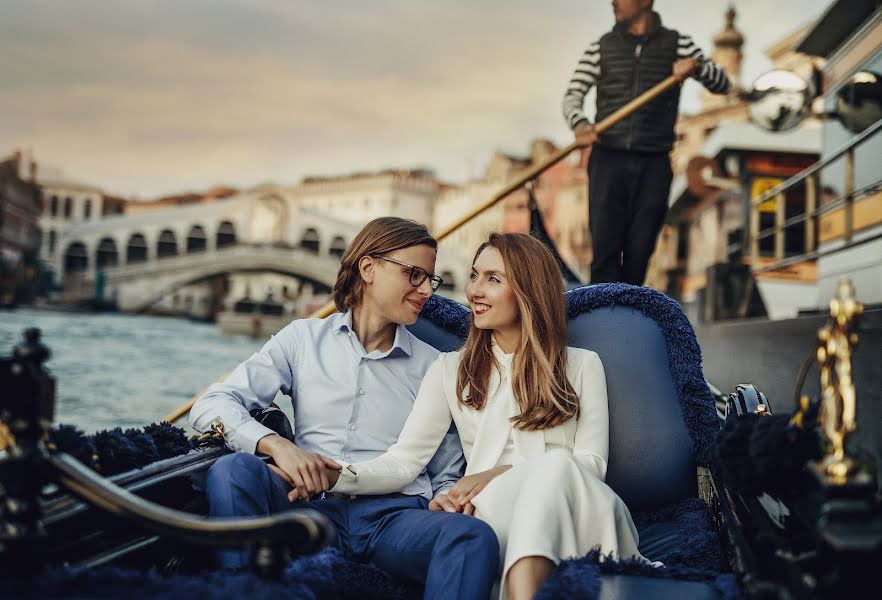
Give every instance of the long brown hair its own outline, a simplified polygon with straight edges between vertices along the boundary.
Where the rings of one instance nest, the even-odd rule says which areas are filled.
[[[566,313],[562,278],[554,257],[545,245],[528,235],[517,233],[494,233],[477,250],[473,264],[484,249],[492,246],[501,252],[507,279],[516,297],[521,324],[520,342],[514,354],[512,373],[513,392],[520,408],[520,414],[512,419],[513,426],[523,430],[541,430],[555,426],[579,415],[579,398],[568,379],[566,369]],[[489,378],[493,366],[499,367],[492,350],[492,331],[479,329],[472,323],[457,372],[456,393],[461,402],[479,410],[486,404]],[[466,386],[469,394],[463,397]]]
[[[361,301],[364,288],[364,282],[359,272],[359,260],[366,255],[379,255],[418,245],[427,245],[437,250],[437,241],[433,238],[424,225],[412,220],[395,217],[381,217],[368,222],[355,237],[344,252],[333,290],[333,299],[338,311],[343,312],[352,308]]]

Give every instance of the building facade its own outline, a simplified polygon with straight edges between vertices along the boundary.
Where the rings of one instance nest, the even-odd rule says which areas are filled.
[[[34,181],[36,163],[23,161],[20,153],[16,152],[10,157],[0,162],[0,306],[7,306],[32,301],[37,275],[37,257],[40,245],[40,235],[39,220],[42,207],[42,200],[39,188]]]

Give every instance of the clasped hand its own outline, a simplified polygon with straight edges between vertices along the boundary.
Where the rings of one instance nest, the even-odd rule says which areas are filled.
[[[445,493],[438,493],[429,504],[429,509],[437,511],[458,512],[470,515],[474,514],[474,506],[471,501],[495,478],[512,467],[509,465],[502,465],[489,470],[462,477],[452,488]]]
[[[277,435],[269,435],[259,441],[257,451],[271,456],[275,464],[266,465],[291,486],[292,490],[287,495],[291,502],[301,499],[308,501],[312,496],[328,490],[336,484],[342,466],[331,459],[320,454],[303,450],[288,440]]]

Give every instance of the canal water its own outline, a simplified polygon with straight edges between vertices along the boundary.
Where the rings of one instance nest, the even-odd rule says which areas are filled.
[[[24,328],[35,327],[41,328],[43,341],[53,353],[47,365],[57,382],[55,424],[63,423],[75,425],[89,433],[116,426],[140,427],[159,420],[226,373],[261,347],[264,340],[222,336],[215,324],[194,322],[183,319],[148,316],[51,312],[23,309],[0,312],[0,355],[7,356],[21,339]]]

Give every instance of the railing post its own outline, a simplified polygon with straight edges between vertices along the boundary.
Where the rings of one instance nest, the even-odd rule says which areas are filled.
[[[853,216],[853,201],[855,186],[855,167],[854,146],[844,154],[845,168],[845,203],[844,207],[845,229],[845,242],[847,243],[851,241],[853,234],[854,227]]]
[[[759,208],[750,203],[748,204],[749,216],[749,236],[751,265],[751,269],[755,269],[758,267],[759,247],[758,232],[759,234]]]
[[[804,223],[804,229],[805,253],[809,253],[814,251],[816,242],[815,233],[817,230],[817,217],[816,213],[818,201],[817,203],[818,180],[816,175],[813,174],[806,178],[805,201],[805,214],[807,218]]]
[[[786,218],[786,197],[784,191],[775,197],[775,223],[774,246],[775,259],[780,260],[784,258],[785,242],[785,232],[783,224]]]

